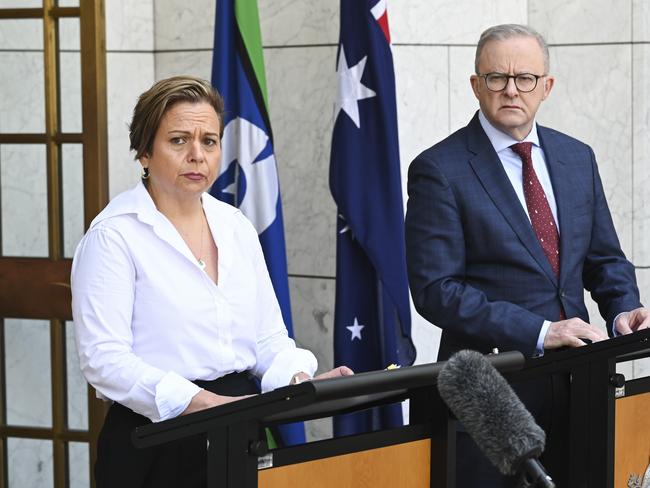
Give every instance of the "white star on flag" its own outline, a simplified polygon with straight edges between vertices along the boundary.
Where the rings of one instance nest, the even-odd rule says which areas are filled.
[[[345,327],[351,332],[351,340],[352,342],[355,338],[356,339],[362,340],[361,334],[361,330],[366,326],[359,324],[357,319],[355,316],[353,326],[349,326]]]
[[[362,84],[361,80],[365,67],[367,56],[364,56],[355,66],[349,67],[346,60],[344,47],[342,44],[337,71],[338,79],[338,96],[335,106],[335,121],[341,110],[345,111],[359,129],[360,127],[358,101],[364,99],[377,96],[375,92]]]
[[[350,229],[349,225],[345,224],[343,228],[339,231],[339,234],[343,234],[346,232],[350,231]],[[338,216],[341,220],[345,221],[344,215],[340,214]]]

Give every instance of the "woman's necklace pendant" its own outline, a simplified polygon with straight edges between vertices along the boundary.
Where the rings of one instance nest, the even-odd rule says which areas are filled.
[[[204,260],[199,258],[197,261],[200,268],[205,272],[206,264]]]

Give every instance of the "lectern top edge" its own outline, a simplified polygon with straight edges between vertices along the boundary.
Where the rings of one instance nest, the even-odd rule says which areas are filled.
[[[277,389],[273,391],[191,414],[157,423],[145,425],[134,430],[132,438],[135,445],[139,447],[145,447],[185,437],[193,434],[204,433],[211,429],[237,423],[290,416],[294,413],[322,411],[321,418],[337,413],[317,408],[304,409],[308,406],[338,406],[337,400],[367,397],[370,403],[375,402],[379,394],[401,392],[435,386],[438,375],[445,363],[440,362],[382,371],[367,372],[345,377],[306,382]],[[488,360],[499,370],[503,372],[521,369],[524,363],[524,356],[519,352],[508,352],[500,354],[488,356]],[[366,408],[364,402],[356,402],[358,410]]]
[[[581,364],[591,362],[600,359],[613,358],[618,362],[623,362],[646,356],[643,351],[650,350],[650,329],[645,329],[631,334],[619,336],[603,341],[575,348],[546,353],[543,357],[526,359],[525,368],[521,371],[522,375],[515,373],[515,377],[536,375],[551,371],[564,371]]]

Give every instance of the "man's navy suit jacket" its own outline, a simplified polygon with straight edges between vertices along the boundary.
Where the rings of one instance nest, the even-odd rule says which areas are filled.
[[[410,165],[408,183],[409,198],[406,220],[406,246],[409,280],[415,307],[423,317],[443,329],[438,359],[444,359],[459,349],[470,348],[486,353],[496,347],[501,351],[518,350],[528,357],[533,356],[543,321],[558,321],[562,308],[568,318],[577,317],[589,322],[584,300],[584,289],[590,291],[610,329],[617,314],[641,306],[633,267],[621,250],[605,197],[594,154],[589,146],[554,130],[538,126],[538,134],[546,159],[556,201],[560,236],[560,278],[556,278],[499,159],[481,125],[477,113],[468,125],[422,153]]]

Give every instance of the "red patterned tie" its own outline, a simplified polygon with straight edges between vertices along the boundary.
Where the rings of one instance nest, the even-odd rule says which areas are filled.
[[[531,154],[532,142],[523,142],[515,144],[509,147],[522,159],[522,177],[523,187],[526,204],[533,228],[557,278],[559,278],[560,265],[559,246],[559,233],[543,188],[538,179],[534,169]]]

